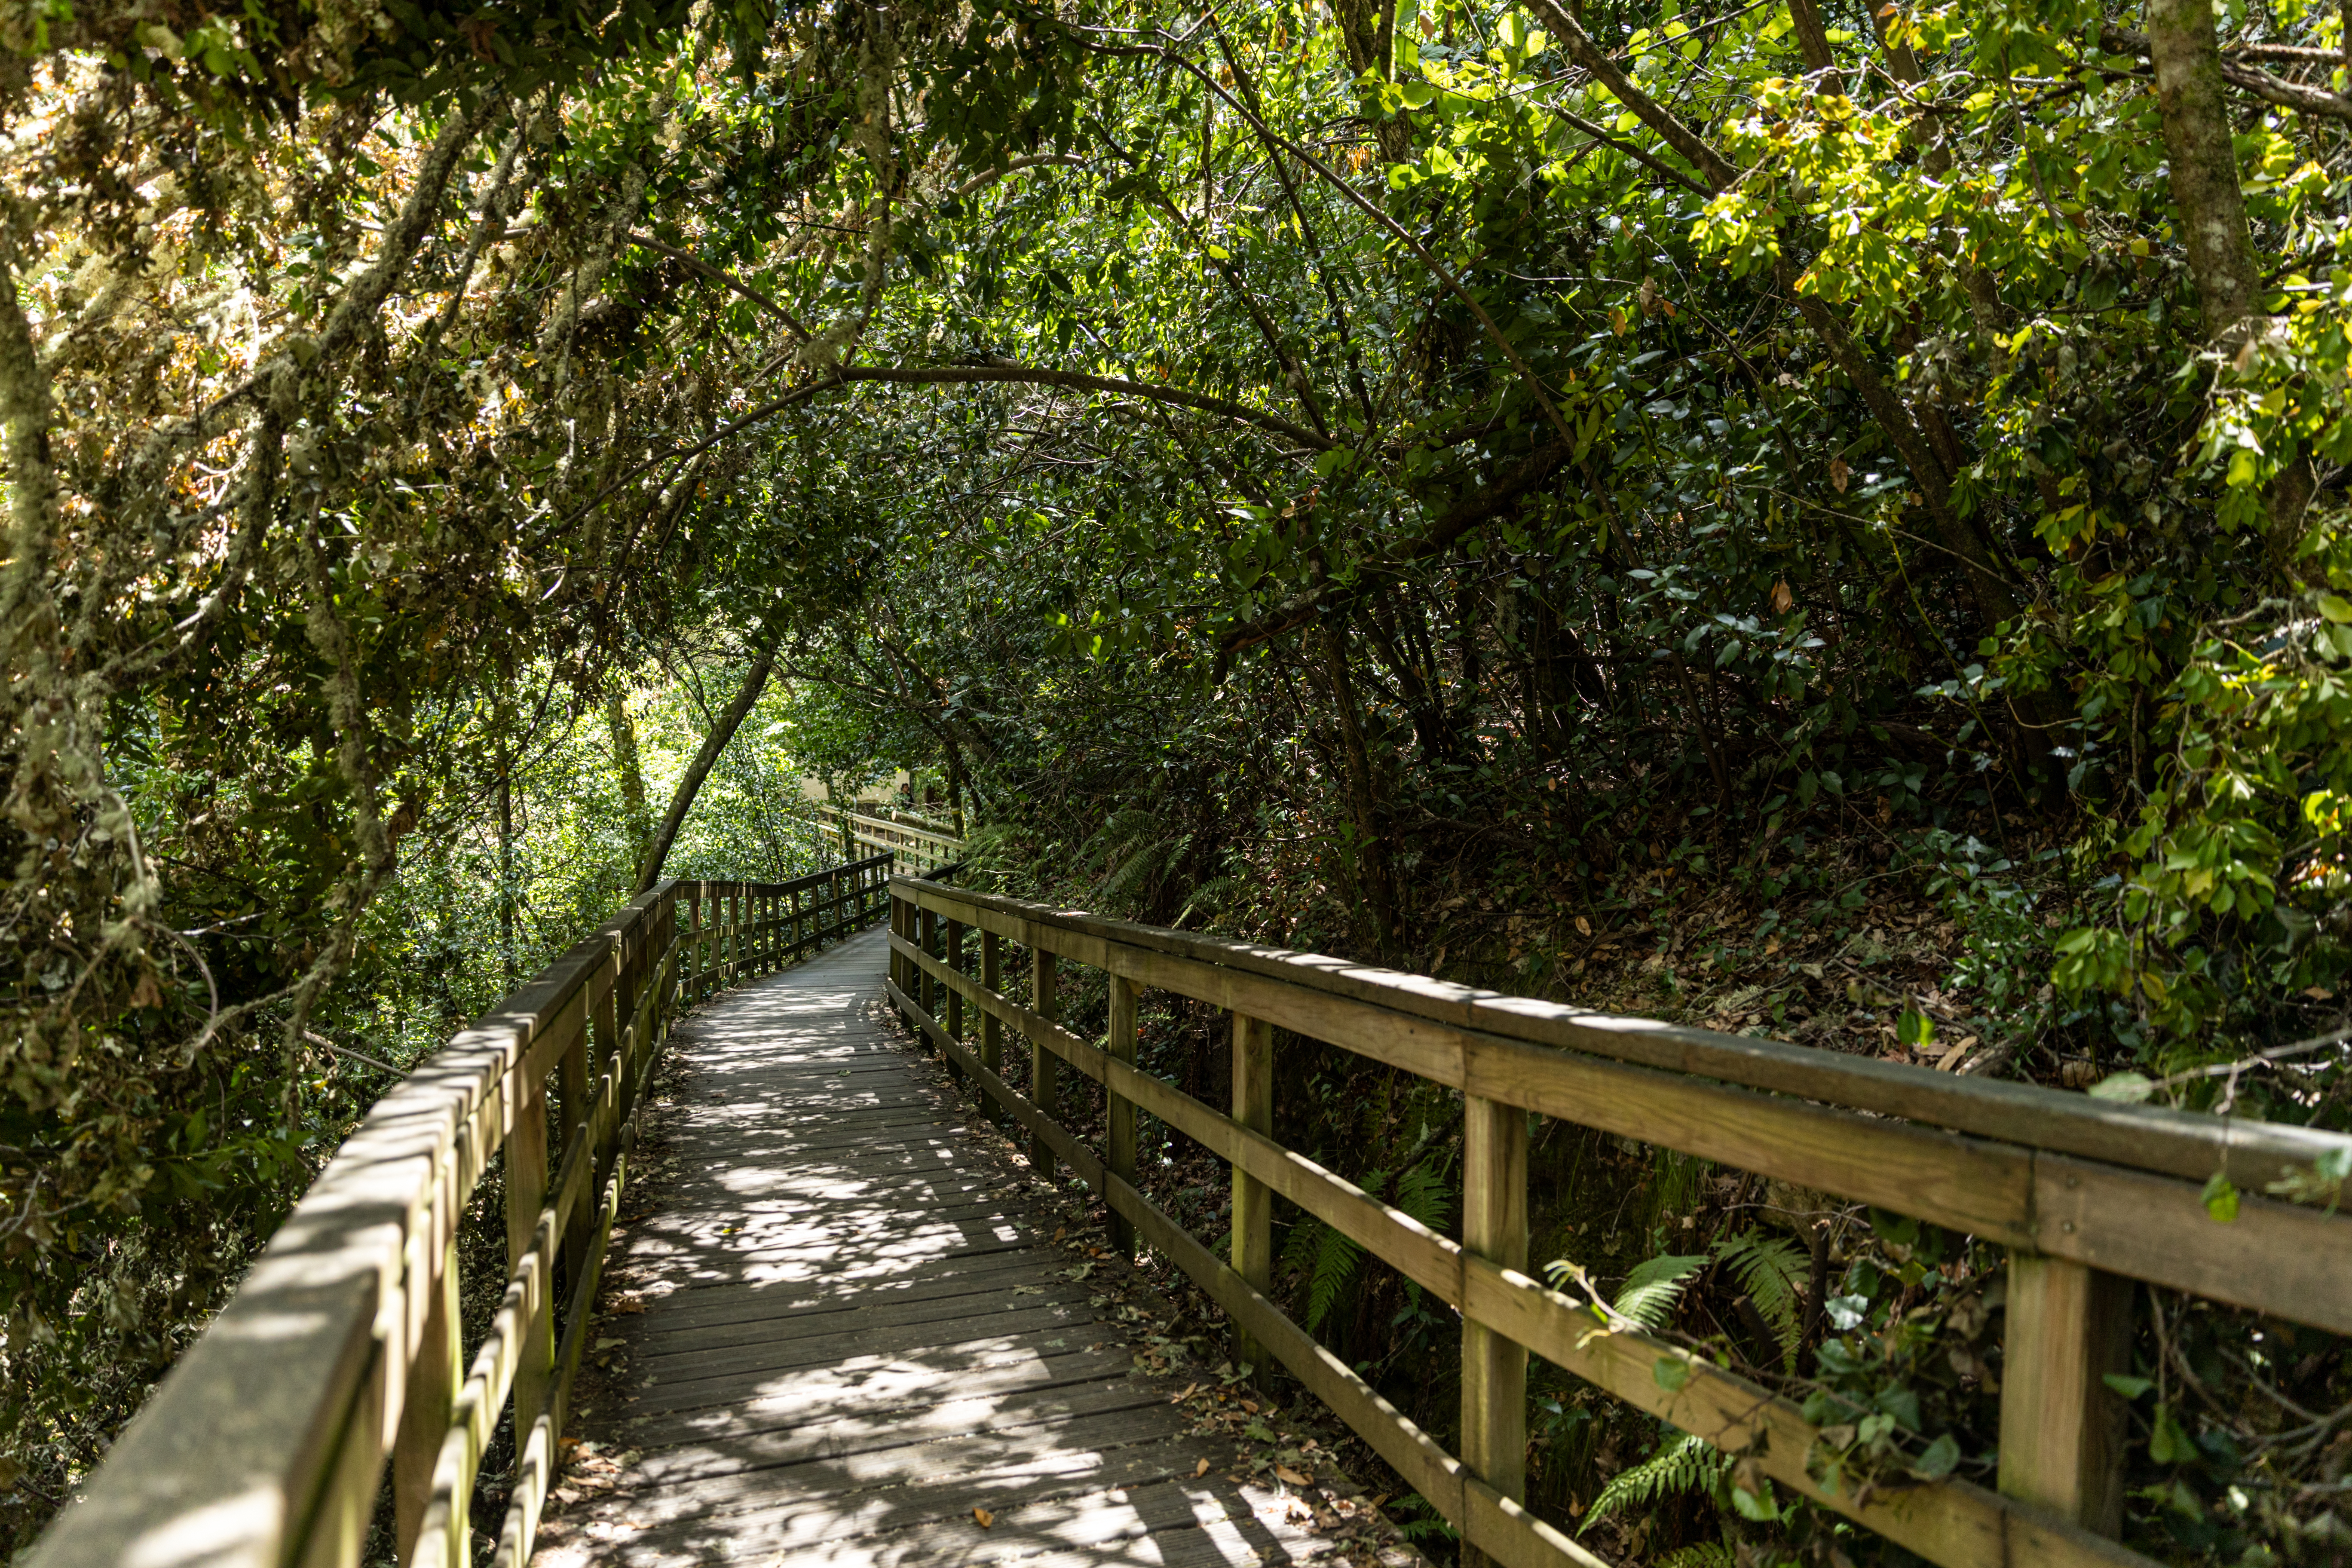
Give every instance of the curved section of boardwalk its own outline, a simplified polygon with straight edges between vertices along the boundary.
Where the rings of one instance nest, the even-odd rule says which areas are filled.
[[[1125,1332],[1089,1301],[1103,1300],[1022,1198],[1023,1174],[972,1134],[920,1060],[892,1042],[873,1008],[885,952],[880,933],[867,933],[808,963],[728,993],[680,1026],[675,1045],[689,1073],[666,1120],[669,1172],[616,1246],[615,1283],[645,1303],[603,1331],[626,1342],[625,1365],[582,1423],[592,1451],[619,1464],[594,1492],[566,1487],[539,1558],[551,1563],[659,1568],[713,1563],[1192,1565],[1296,1562],[1325,1549],[1287,1500],[1228,1479],[1233,1445],[1189,1436],[1165,1380],[1138,1375]]]

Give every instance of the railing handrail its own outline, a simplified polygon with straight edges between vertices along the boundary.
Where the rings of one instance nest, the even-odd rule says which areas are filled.
[[[821,803],[818,808],[820,812],[844,817],[855,824],[880,831],[906,836],[911,841],[918,841],[955,850],[963,848],[963,840],[927,829],[869,816],[829,803]]]
[[[900,876],[893,879],[892,998],[916,1026],[1033,1134],[1033,1161],[1058,1157],[1096,1184],[1131,1238],[1137,1229],[1228,1309],[1237,1331],[1283,1361],[1494,1562],[1521,1568],[1590,1559],[1514,1501],[1524,1450],[1527,1349],[1684,1429],[1755,1458],[1765,1474],[1940,1563],[2148,1563],[2117,1545],[2120,1447],[2104,1436],[2115,1396],[2101,1380],[2128,1346],[2128,1280],[2146,1281],[2352,1333],[2352,1220],[2314,1208],[2244,1196],[2229,1225],[2208,1218],[2201,1181],[2227,1160],[2242,1185],[2352,1145],[2352,1138],[1998,1084],[1516,997],[1325,957],[1136,924]],[[1658,1144],[1967,1232],[2011,1250],[1998,1492],[1952,1479],[1854,1497],[1826,1492],[1806,1466],[1818,1433],[1791,1401],[1540,1286],[1527,1271],[1526,1111]],[[1278,1192],[1464,1313],[1464,1455],[1448,1456],[1268,1301],[1265,1192]],[[1455,1243],[1272,1140],[1271,1053],[1276,1026],[1462,1090],[1465,1110],[1463,1242]],[[1137,998],[1150,987],[1225,1007],[1234,1017],[1234,1116],[1217,1111],[1133,1066]],[[1135,1185],[1134,1114],[1148,1111],[1232,1164],[1234,1262],[1228,1268]],[[1110,1036],[1097,1047],[1055,1023],[1056,960],[1106,969],[1111,977]],[[1057,1062],[1101,1081],[1110,1106],[1103,1156],[1081,1146],[1051,1114]],[[1003,1027],[1029,1037],[1043,1107],[1013,1092],[994,1072]],[[1038,966],[1032,1009],[1010,1002],[994,981],[1003,940],[1029,948]],[[984,983],[961,972],[962,930],[982,933]],[[983,1019],[979,1054],[961,1041],[967,1004]]]
[[[280,1567],[357,1563],[389,1456],[404,1563],[463,1563],[472,1476],[511,1393],[517,1397],[518,1476],[500,1544],[514,1563],[527,1561],[634,1133],[635,1110],[677,1006],[706,991],[792,960],[879,913],[887,853],[781,883],[663,879],[438,1048],[373,1107],[271,1238],[227,1302],[30,1552],[31,1568]],[[460,1364],[454,1243],[470,1193],[500,1151],[507,1152],[510,1274],[506,1297],[471,1367]],[[547,1170],[550,1113],[560,1119],[556,1169]],[[560,1311],[553,1289],[560,1258],[570,1287]],[[562,1068],[560,1100],[551,1106],[546,1079]]]

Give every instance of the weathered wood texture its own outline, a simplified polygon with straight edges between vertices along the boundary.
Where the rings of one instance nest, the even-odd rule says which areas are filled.
[[[679,1003],[843,935],[882,912],[887,856],[776,886],[667,881],[633,902],[441,1049],[376,1105],[278,1230],[237,1291],[28,1555],[37,1568],[344,1566],[358,1562],[390,1457],[396,1544],[404,1564],[465,1564],[477,1528],[497,1537],[502,1562],[525,1561],[560,1436],[609,1229],[627,1177],[633,1115]],[[509,1281],[468,1365],[460,1367],[452,1277],[456,1228],[493,1160],[504,1164]],[[522,1444],[504,1520],[469,1521],[477,1468],[510,1403]]]
[[[1027,1036],[1040,1062],[1065,1062],[1233,1165],[1237,1227],[1261,1188],[1290,1199],[1464,1313],[1464,1456],[1447,1456],[1265,1300],[1262,1284],[1218,1260],[1139,1192],[1117,1134],[1099,1155],[987,1070],[979,1084],[1042,1145],[1099,1189],[1116,1214],[1227,1307],[1238,1331],[1291,1369],[1462,1531],[1468,1554],[1519,1568],[1587,1560],[1580,1549],[1518,1510],[1527,1352],[1754,1461],[1763,1473],[1940,1564],[2147,1563],[2103,1537],[2116,1530],[2114,1407],[2101,1381],[2127,1330],[2131,1279],[2145,1279],[2341,1331],[2352,1331],[2352,1220],[2318,1210],[2250,1199],[2231,1226],[2204,1218],[2199,1187],[2217,1167],[2248,1180],[2343,1147],[2343,1139],[2002,1085],[1477,992],[1444,983],[898,879],[892,895],[923,918],[952,920],[1031,949],[1041,974],[1071,962],[1108,971],[1113,1019],[1107,1046],[1088,1042],[903,942],[894,997],[951,1060],[969,1056],[935,1019],[940,991]],[[1560,1118],[1885,1207],[2010,1246],[2018,1260],[2010,1340],[2014,1361],[1999,1493],[1952,1480],[1855,1499],[1825,1491],[1806,1468],[1817,1436],[1791,1403],[1557,1294],[1527,1276],[1524,1152],[1528,1113]],[[1469,1118],[1461,1245],[1274,1142],[1255,1100],[1256,1032],[1279,1026],[1461,1089]],[[1154,987],[1226,1008],[1236,1020],[1234,1115],[1223,1115],[1131,1065],[1137,994]],[[1255,1273],[1255,1240],[1236,1228],[1234,1263]]]
[[[1087,1284],[1018,1192],[1020,1174],[966,1126],[963,1113],[877,1025],[877,978],[887,948],[860,937],[821,959],[735,991],[681,1026],[675,1047],[688,1071],[667,1125],[677,1159],[655,1208],[630,1227],[612,1267],[646,1304],[604,1331],[628,1342],[621,1396],[582,1416],[583,1435],[629,1459],[607,1490],[556,1493],[569,1507],[543,1529],[541,1563],[665,1568],[703,1563],[1238,1564],[1300,1562],[1323,1550],[1282,1497],[1229,1481],[1232,1445],[1188,1436],[1164,1381],[1136,1375],[1123,1333],[1099,1308],[1100,1266]]]

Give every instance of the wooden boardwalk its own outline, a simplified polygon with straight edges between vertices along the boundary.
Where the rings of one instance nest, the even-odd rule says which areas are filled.
[[[577,1428],[583,1435],[537,1554],[546,1563],[668,1568],[695,1563],[1153,1565],[1290,1563],[1328,1552],[1309,1507],[1283,1489],[1234,1479],[1234,1443],[1187,1433],[1200,1423],[1173,1399],[1172,1378],[1145,1376],[1094,1272],[1061,1246],[1023,1191],[1034,1185],[933,1081],[934,1070],[884,1026],[877,1004],[885,948],[874,931],[801,966],[728,992],[681,1025],[676,1042],[688,1077],[663,1122],[667,1171],[624,1205],[637,1219],[614,1239],[614,1285],[645,1310],[607,1318],[602,1347],[624,1352]]]

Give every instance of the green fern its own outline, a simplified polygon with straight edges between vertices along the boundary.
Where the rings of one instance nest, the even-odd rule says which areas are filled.
[[[1443,1233],[1452,1218],[1453,1199],[1443,1173],[1428,1163],[1410,1166],[1397,1180],[1393,1205],[1433,1231]]]
[[[1318,1330],[1354,1277],[1361,1254],[1361,1247],[1335,1229],[1324,1225],[1317,1248],[1310,1281],[1306,1325],[1311,1333]]]
[[[1579,1527],[1586,1531],[1607,1514],[1625,1507],[1645,1507],[1664,1500],[1716,1486],[1730,1469],[1732,1458],[1695,1435],[1677,1433],[1649,1458],[1619,1473],[1609,1480]]]
[[[1614,1309],[1646,1330],[1656,1331],[1664,1328],[1691,1278],[1708,1263],[1708,1256],[1668,1256],[1651,1258],[1634,1268],[1617,1296]]]
[[[1343,1296],[1355,1273],[1361,1256],[1360,1246],[1320,1220],[1307,1216],[1292,1228],[1284,1248],[1282,1263],[1286,1272],[1305,1273],[1308,1283],[1304,1325],[1311,1331],[1317,1331]]]
[[[1785,1238],[1761,1238],[1752,1232],[1717,1240],[1713,1254],[1729,1268],[1778,1341],[1785,1368],[1793,1372],[1801,1334],[1798,1291],[1810,1274],[1810,1259]]]
[[[1737,1568],[1737,1560],[1730,1547],[1721,1542],[1707,1542],[1683,1547],[1659,1560],[1656,1568]]]

